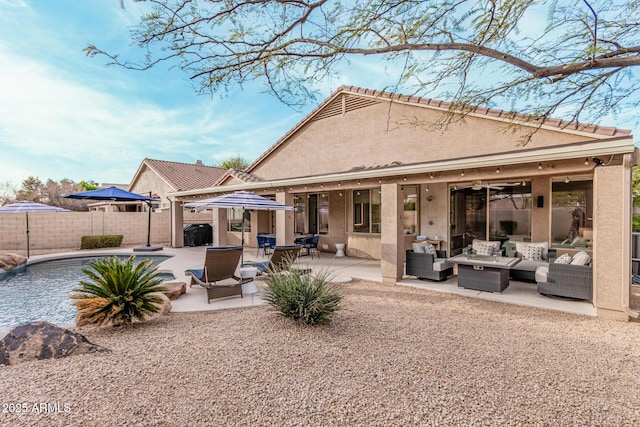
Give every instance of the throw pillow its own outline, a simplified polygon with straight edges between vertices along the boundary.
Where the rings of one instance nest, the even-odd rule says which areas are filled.
[[[432,245],[430,244],[424,247],[424,251],[426,254],[430,254],[434,255],[434,259],[437,258],[437,253],[435,247]]]
[[[478,255],[493,255],[494,247],[494,245],[490,244],[480,244],[482,245],[478,245],[478,247],[476,250]]]
[[[413,252],[416,253],[425,253],[425,249],[424,249],[428,244],[425,242],[421,242],[419,243],[413,243]]]
[[[570,264],[575,265],[586,265],[590,262],[590,258],[588,254],[583,251],[581,251],[574,255],[572,260]]]
[[[570,264],[572,260],[572,258],[568,253],[564,253],[555,260],[555,263],[560,264]]]
[[[542,257],[543,249],[541,246],[533,245],[526,245],[523,250],[523,259],[531,261],[542,261]]]

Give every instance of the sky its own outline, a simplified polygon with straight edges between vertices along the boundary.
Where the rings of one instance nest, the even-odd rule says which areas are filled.
[[[251,163],[314,108],[322,98],[296,111],[281,103],[257,84],[232,89],[225,97],[197,95],[185,73],[167,66],[142,72],[106,66],[106,57],[87,58],[81,49],[90,44],[130,59],[140,52],[130,45],[129,29],[137,23],[145,5],[129,0],[123,10],[118,0],[0,0],[0,184],[9,183],[17,189],[25,178],[34,176],[44,181],[48,179],[128,184],[144,158],[190,163],[200,160],[209,166],[239,154]],[[322,96],[328,96],[342,84],[378,89],[388,85],[389,69],[374,62],[362,60],[349,63],[336,79],[322,83]],[[616,120],[615,125],[640,134],[634,123]]]

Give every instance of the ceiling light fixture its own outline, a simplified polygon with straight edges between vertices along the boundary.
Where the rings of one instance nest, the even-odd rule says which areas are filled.
[[[570,180],[569,177],[567,176],[564,181],[566,185],[567,184],[571,181]]]
[[[584,164],[587,165],[589,165],[589,159],[587,158],[585,158]]]
[[[428,185],[425,185],[425,191],[428,192],[429,192],[429,190]]]
[[[462,170],[460,174],[461,177],[464,177],[465,175],[464,170]]]
[[[499,174],[500,173],[500,169],[499,165],[496,169],[496,173]]]
[[[539,163],[538,165],[538,169],[541,170],[542,170],[543,166],[542,167],[542,163]]]
[[[526,181],[523,179],[521,184],[522,186],[526,186]]]
[[[429,177],[430,179],[434,179],[434,175],[431,173],[430,172]]]

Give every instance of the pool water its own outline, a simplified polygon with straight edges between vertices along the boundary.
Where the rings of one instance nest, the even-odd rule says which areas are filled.
[[[69,296],[71,292],[87,276],[80,270],[88,266],[88,262],[104,257],[85,257],[43,262],[29,265],[20,271],[7,273],[0,276],[0,337],[14,327],[27,322],[38,320],[43,320],[63,326],[73,325],[75,321],[76,310]],[[155,266],[171,256],[160,256],[136,255],[136,262],[148,258],[152,258]],[[166,280],[171,280],[175,277],[169,273],[161,273],[160,277]]]

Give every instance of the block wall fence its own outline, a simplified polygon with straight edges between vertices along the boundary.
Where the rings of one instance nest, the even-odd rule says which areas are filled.
[[[148,219],[148,212],[94,212],[41,212],[28,214],[29,236],[29,245],[31,254],[36,254],[40,251],[70,250],[80,250],[81,236],[87,236],[113,234],[120,234],[124,235],[122,246],[129,246],[146,245],[147,241]],[[2,213],[0,217],[0,252],[14,252],[26,254],[27,246],[27,213]],[[170,246],[171,234],[171,217],[169,211],[151,213],[151,245]],[[184,225],[192,223],[212,223],[212,213],[196,213],[184,212]]]

